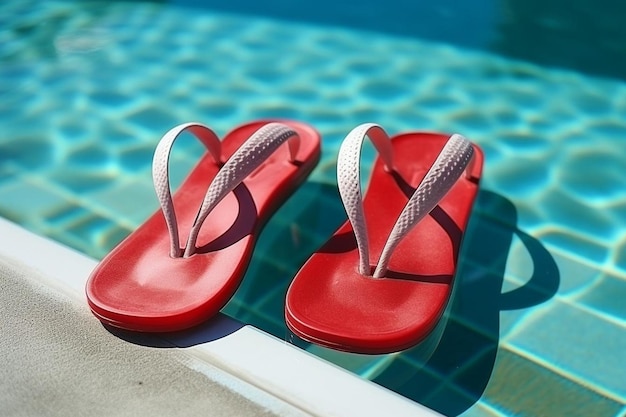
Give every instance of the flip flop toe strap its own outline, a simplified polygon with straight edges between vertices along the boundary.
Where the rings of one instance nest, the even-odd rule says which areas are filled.
[[[264,162],[283,142],[289,140],[290,160],[294,161],[299,149],[299,137],[295,131],[287,126],[279,123],[268,123],[255,132],[222,166],[208,188],[189,235],[184,251],[180,247],[180,240],[177,221],[170,189],[169,178],[169,156],[174,142],[184,131],[188,131],[205,144],[216,163],[220,164],[221,144],[217,136],[210,128],[198,123],[186,123],[175,127],[166,133],[162,138],[156,148],[153,160],[153,179],[156,193],[164,215],[170,237],[170,256],[175,257],[194,255],[196,249],[195,245],[202,224],[212,210],[224,197],[241,183],[244,179]]]
[[[441,152],[405,206],[394,226],[383,249],[373,276],[379,278],[385,275],[391,255],[398,244],[414,226],[418,224],[427,214],[431,212],[449,191],[461,176],[468,166],[473,156],[473,148],[470,142],[464,137],[458,134],[454,134],[449,139]]]
[[[373,275],[377,279],[385,276],[391,255],[398,244],[416,224],[430,212],[448,192],[465,170],[472,159],[473,148],[470,142],[460,134],[452,135],[418,187],[405,206],[394,226],[387,240]],[[371,275],[367,231],[364,215],[363,203],[360,186],[359,166],[362,143],[367,136],[371,139],[379,153],[387,171],[393,171],[392,150],[389,137],[380,125],[369,123],[358,126],[352,130],[344,140],[339,151],[337,167],[337,175],[340,194],[350,222],[354,231],[359,253],[359,272],[363,275]]]
[[[205,196],[195,221],[190,232],[184,255],[185,257],[193,255],[196,249],[196,242],[201,226],[209,214],[218,203],[266,160],[284,142],[289,140],[289,149],[291,163],[295,160],[300,144],[300,139],[297,133],[288,126],[278,123],[269,123],[260,128],[233,154],[220,170],[210,185]]]

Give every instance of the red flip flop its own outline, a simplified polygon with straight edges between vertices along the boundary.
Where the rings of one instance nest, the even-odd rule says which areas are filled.
[[[342,143],[337,165],[339,190],[349,219],[322,248],[312,255],[295,277],[286,294],[285,317],[289,329],[300,338],[329,348],[357,353],[378,354],[403,350],[419,343],[433,330],[444,312],[452,291],[462,236],[467,224],[477,192],[483,164],[483,155],[480,149],[461,136],[418,132],[402,134],[390,139],[380,125],[366,124],[354,129]],[[380,155],[374,164],[365,199],[361,198],[359,171],[361,146],[366,135],[372,140]]]
[[[86,285],[88,303],[93,313],[104,323],[125,329],[149,332],[174,331],[192,327],[215,315],[230,299],[238,287],[251,257],[257,236],[263,224],[310,173],[318,162],[320,155],[320,136],[316,130],[306,124],[290,121],[271,122],[259,121],[242,126],[229,133],[221,143],[212,130],[198,123],[188,123],[173,128],[160,141],[155,152],[153,164],[153,177],[162,212],[157,212],[108,254],[93,271]],[[208,150],[172,198],[169,186],[168,161],[171,148],[176,138],[185,131],[190,132],[204,143]],[[188,243],[182,249],[180,241]]]

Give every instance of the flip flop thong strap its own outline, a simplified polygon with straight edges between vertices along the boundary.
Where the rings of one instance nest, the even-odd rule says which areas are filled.
[[[225,163],[210,184],[189,235],[186,246],[184,256],[187,257],[195,254],[197,238],[204,220],[220,201],[275,152],[282,143],[289,140],[290,161],[294,162],[300,145],[300,139],[298,135],[292,128],[280,123],[268,123],[256,131]]]
[[[166,133],[162,138],[156,148],[153,160],[153,177],[155,189],[166,221],[171,241],[170,257],[191,256],[195,251],[195,245],[202,224],[213,208],[230,192],[258,167],[284,142],[289,139],[289,148],[291,161],[295,160],[299,147],[299,137],[296,132],[287,126],[279,123],[268,123],[255,132],[223,165],[209,186],[190,232],[184,252],[180,247],[180,240],[177,221],[170,189],[169,178],[169,156],[174,142],[184,131],[188,131],[204,143],[215,162],[220,164],[221,144],[217,136],[210,128],[198,123],[186,123],[175,127]]]
[[[451,189],[467,168],[473,156],[473,146],[466,138],[458,134],[454,134],[449,139],[441,152],[405,206],[394,226],[383,249],[373,276],[379,278],[385,275],[391,255],[398,244],[414,226],[418,224],[425,216],[433,210],[436,206]]]
[[[391,255],[398,244],[414,226],[428,214],[448,192],[465,170],[472,158],[473,148],[470,142],[461,135],[455,134],[448,141],[432,166],[405,206],[391,232],[385,245],[373,275],[377,278],[384,277]],[[359,167],[361,147],[365,137],[370,137],[381,156],[387,171],[394,171],[390,139],[381,126],[369,123],[361,125],[352,130],[344,140],[340,148],[337,167],[338,186],[343,203],[354,231],[359,253],[359,272],[364,275],[371,275],[367,231],[364,214],[360,183]]]
[[[215,162],[219,164],[221,151],[221,144],[217,135],[209,128],[199,123],[192,122],[179,125],[169,130],[160,140],[154,152],[152,168],[153,182],[158,199],[167,225],[170,238],[170,256],[175,257],[181,256],[180,241],[178,226],[171,193],[169,175],[169,159],[172,147],[175,141],[184,131],[188,131],[198,138],[207,148]]]

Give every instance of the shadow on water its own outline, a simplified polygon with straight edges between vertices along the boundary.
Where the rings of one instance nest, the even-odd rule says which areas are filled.
[[[557,264],[541,243],[517,228],[517,210],[509,200],[493,192],[481,190],[463,244],[457,277],[457,287],[439,343],[430,356],[425,356],[420,346],[381,359],[385,364],[382,371],[369,376],[359,371],[359,365],[371,363],[369,358],[340,356],[337,363],[411,399],[446,415],[458,415],[474,405],[485,391],[494,367],[499,341],[501,311],[527,308],[543,303],[556,293],[560,279]],[[259,239],[251,264],[238,291],[220,315],[197,327],[181,332],[153,335],[145,335],[108,328],[112,333],[133,343],[156,347],[185,347],[213,341],[239,330],[245,322],[302,348],[315,351],[315,347],[300,340],[292,340],[284,323],[284,298],[287,287],[303,263],[346,219],[335,184],[306,182],[285,204],[268,224]],[[523,243],[533,263],[533,274],[524,285],[505,293],[502,289],[508,256],[514,236]]]
[[[412,358],[412,350],[403,352],[376,378],[376,382],[441,413],[447,415],[458,415],[474,405],[484,392],[492,373],[498,348],[500,325],[500,311],[532,307],[548,300],[556,293],[560,280],[558,268],[554,260],[541,243],[517,228],[517,213],[513,204],[505,198],[493,192],[482,190],[478,196],[475,212],[468,227],[462,254],[455,298],[452,303],[449,320],[436,350],[422,367],[419,358]],[[523,243],[533,262],[533,272],[531,278],[522,286],[505,293],[501,292],[509,252],[514,235]]]

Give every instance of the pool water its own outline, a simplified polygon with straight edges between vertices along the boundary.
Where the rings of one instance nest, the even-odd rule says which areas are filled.
[[[331,21],[327,24],[200,7],[194,4],[36,1],[3,1],[0,16],[0,215],[99,259],[157,208],[150,175],[152,153],[158,139],[172,126],[187,121],[201,121],[222,134],[245,121],[268,117],[291,118],[312,123],[323,135],[323,156],[314,173],[265,227],[242,286],[224,311],[229,315],[292,342],[283,320],[284,291],[300,266],[346,218],[336,191],[335,160],[341,139],[358,123],[374,121],[393,133],[409,130],[460,132],[484,148],[486,159],[482,187],[463,245],[456,294],[446,327],[432,356],[424,357],[418,348],[377,358],[336,356],[299,344],[411,399],[447,415],[545,415],[626,416],[626,187],[623,177],[626,160],[626,78],[593,76],[575,67],[539,65],[538,61],[516,60],[490,50],[389,31],[369,31]],[[178,183],[198,158],[202,146],[189,140],[174,150],[171,168]],[[366,167],[375,158],[370,146],[363,155]]]

